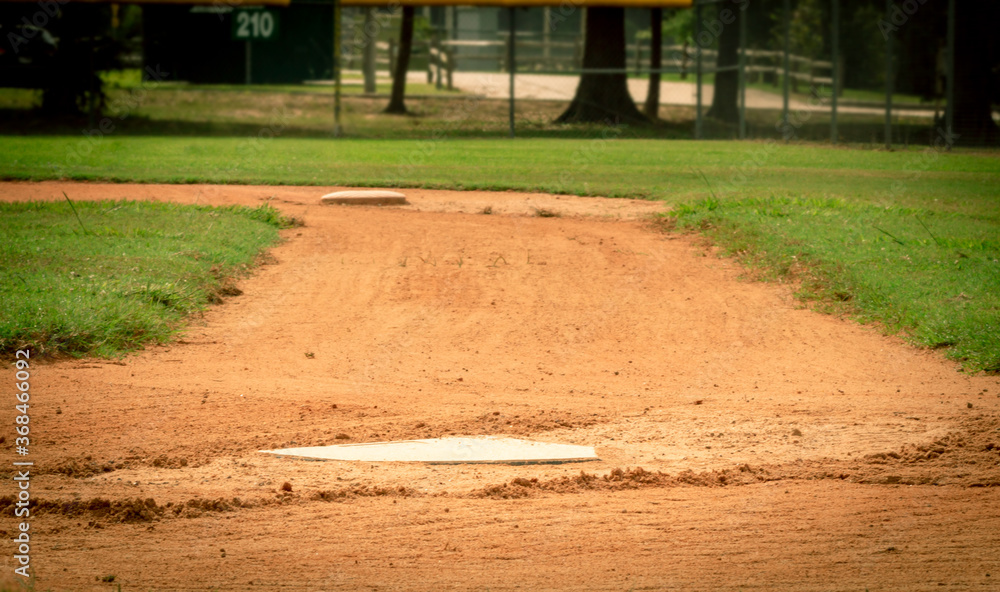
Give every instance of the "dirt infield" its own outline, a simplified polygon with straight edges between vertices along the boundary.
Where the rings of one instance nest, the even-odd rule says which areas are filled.
[[[916,350],[875,330],[801,308],[787,286],[740,281],[740,268],[691,237],[661,233],[645,219],[661,206],[650,202],[500,193],[405,190],[412,205],[394,208],[319,206],[319,196],[343,188],[2,183],[0,200],[121,198],[255,205],[265,198],[306,223],[272,251],[274,261],[240,284],[243,294],[209,310],[174,345],[147,349],[120,362],[87,359],[35,366],[32,377],[32,433],[38,433],[32,561],[39,590],[310,590],[662,590],[1000,590],[1000,378],[964,375],[936,352]],[[600,462],[547,466],[360,464],[279,459],[256,452],[268,448],[491,433],[597,447]],[[3,535],[12,539],[16,526],[7,497]],[[15,581],[10,553],[2,581]],[[0,420],[12,426],[12,408]]]

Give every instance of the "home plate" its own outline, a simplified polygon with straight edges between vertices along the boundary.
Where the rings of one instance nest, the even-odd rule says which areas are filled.
[[[320,460],[360,461],[365,462],[391,461],[396,462],[419,462],[437,464],[489,463],[508,464],[553,464],[599,460],[593,447],[539,442],[509,438],[484,436],[480,437],[460,437],[337,445],[259,451],[271,454]]]
[[[330,193],[321,197],[321,202],[325,204],[344,205],[408,205],[405,195],[401,193],[383,190],[349,190]]]

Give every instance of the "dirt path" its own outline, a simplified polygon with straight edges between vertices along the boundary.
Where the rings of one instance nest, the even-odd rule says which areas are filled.
[[[966,376],[936,353],[915,350],[874,330],[800,308],[786,287],[739,281],[740,268],[688,237],[659,233],[644,220],[660,206],[646,202],[532,195],[406,190],[414,205],[402,208],[319,206],[318,197],[332,188],[3,183],[2,200],[123,198],[254,205],[266,198],[306,222],[273,251],[275,261],[241,284],[244,294],[206,312],[174,346],[151,348],[120,363],[96,360],[66,361],[38,367],[33,375],[32,429],[39,434],[33,555],[39,590],[108,590],[97,578],[113,575],[123,590],[564,589],[997,590],[1000,582],[1000,379]],[[450,435],[501,434],[596,446],[601,462],[553,466],[427,466],[304,462],[261,455],[268,448]],[[14,518],[7,517],[4,534],[13,538]],[[537,208],[563,215],[538,218]]]
[[[521,100],[543,100],[570,101],[574,97],[579,81],[579,76],[521,73],[515,77],[515,98]],[[469,93],[493,99],[508,99],[510,95],[509,75],[505,73],[471,72],[455,72],[453,78],[455,87]],[[693,73],[689,82],[661,81],[660,86],[660,105],[695,106],[697,91]],[[781,90],[776,88],[771,92],[749,87],[746,92],[747,109],[758,109],[781,110],[783,106]],[[831,112],[829,101],[815,103],[791,96],[789,108],[796,112]],[[902,110],[909,117],[934,118],[935,112],[932,105],[897,104],[893,106],[896,111]],[[628,78],[628,89],[637,106],[644,104],[648,90],[648,79]],[[841,102],[838,107],[838,113],[847,114],[884,115],[884,108],[868,106],[855,106]],[[711,106],[714,93],[714,84],[703,84],[702,102],[706,110]],[[412,83],[426,83],[426,72],[411,72],[407,80]]]

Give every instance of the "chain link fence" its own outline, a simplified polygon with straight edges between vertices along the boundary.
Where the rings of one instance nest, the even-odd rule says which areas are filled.
[[[380,119],[402,56],[400,6],[339,8],[339,51],[334,51],[335,5],[325,2],[295,2],[287,7],[246,7],[222,3],[201,6],[163,5],[92,7],[87,27],[75,38],[121,40],[116,59],[84,60],[67,21],[81,6],[32,25],[32,4],[0,3],[0,24],[16,38],[35,38],[1,54],[0,125],[17,130],[24,111],[37,108],[53,77],[53,64],[71,64],[73,71],[95,69],[108,96],[96,101],[93,76],[64,77],[87,87],[67,92],[81,109],[100,109],[125,100],[145,131],[163,124],[177,131],[211,128],[221,133],[254,124],[260,104],[292,111],[286,134],[327,135],[333,130],[333,95],[342,92],[344,132],[356,136],[420,135],[443,127],[460,134],[572,135],[580,129],[553,123],[575,98],[584,65],[588,10],[569,2],[550,7],[517,8],[442,6],[416,8],[405,91],[408,107],[422,122]],[[692,9],[625,9],[624,63],[601,72],[624,75],[631,99],[652,119],[647,125],[630,124],[626,133],[644,137],[799,140],[891,146],[948,142],[982,128],[988,144],[998,101],[997,48],[980,37],[954,32],[990,18],[996,7],[956,22],[953,0],[698,0]],[[457,130],[448,122],[472,100],[478,105]],[[246,94],[244,108],[225,92]],[[148,93],[149,72],[155,72],[157,85]],[[74,51],[75,59],[53,59]],[[953,59],[955,43],[964,57]]]

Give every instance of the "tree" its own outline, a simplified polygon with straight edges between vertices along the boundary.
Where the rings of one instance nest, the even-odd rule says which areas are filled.
[[[1000,58],[1000,48],[994,35],[995,24],[1000,16],[1000,7],[993,4],[988,5],[975,3],[957,2],[956,15],[954,132],[959,135],[957,143],[964,145],[996,144],[1000,139],[1000,130],[992,118],[992,105],[1000,89],[1000,76],[994,68]]]
[[[374,7],[367,7],[363,9],[364,11],[363,33],[367,38],[363,47],[362,62],[362,67],[364,83],[364,92],[367,94],[373,94],[377,91],[376,78],[376,68],[377,36],[378,28],[375,17],[378,9]]]
[[[65,115],[76,116],[89,113],[99,114],[105,107],[106,99],[102,80],[96,72],[102,64],[112,63],[106,58],[108,47],[105,38],[83,38],[64,35],[59,39],[59,49],[50,64],[52,69],[48,72],[43,85],[41,112],[48,115]]]
[[[611,7],[588,7],[583,64],[583,69],[621,69],[621,73],[612,74],[602,73],[584,73],[581,77],[573,100],[565,112],[556,119],[557,123],[585,122],[638,123],[649,123],[648,119],[638,110],[627,88],[627,78],[624,72],[626,61],[624,9]]]
[[[650,69],[654,71],[649,74],[649,85],[643,113],[649,118],[654,120],[658,117],[661,73],[655,71],[660,69],[662,65],[662,35],[663,17],[662,8],[652,8],[650,12],[651,20]]]
[[[411,54],[414,26],[414,6],[404,6],[400,35],[400,41],[393,81],[390,101],[384,112],[395,114],[406,114],[407,110],[404,102],[406,79]]]
[[[730,123],[738,122],[738,106],[739,72],[735,69],[716,72],[712,105],[706,115]],[[719,46],[717,60],[717,68],[737,67],[739,59],[739,34],[740,20],[743,16],[743,10],[739,9],[722,8],[715,23],[716,27],[721,27],[719,34]]]
[[[851,3],[845,3],[841,10],[842,20],[840,45],[843,64],[843,79],[841,83],[844,88],[882,89],[885,84],[885,70],[884,61],[885,43],[883,35],[879,28],[879,24],[884,18],[884,2],[878,5],[864,4],[852,8]]]
[[[124,47],[109,28],[111,9],[107,6],[79,3],[61,7],[57,4],[43,6],[27,3],[1,3],[0,8],[0,25],[5,45],[0,50],[0,69],[3,73],[3,87],[42,88],[41,110],[45,115],[76,116],[88,113],[97,114],[104,107],[106,98],[98,71],[122,67],[118,58]]]
[[[667,18],[663,25],[663,34],[670,44],[682,45],[682,50],[674,52],[672,58],[681,63],[681,69],[680,76],[681,80],[686,80],[691,63],[690,47],[693,41],[694,9],[671,9],[672,14]]]

